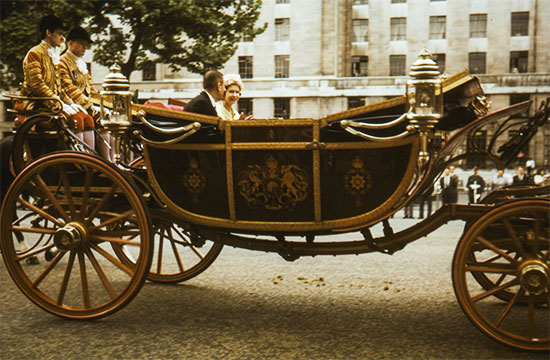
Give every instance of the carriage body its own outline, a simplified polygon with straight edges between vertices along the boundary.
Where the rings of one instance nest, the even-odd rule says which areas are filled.
[[[59,115],[37,115],[17,130],[12,163],[17,176],[2,202],[1,254],[14,281],[30,300],[48,312],[65,318],[88,319],[109,315],[128,305],[146,280],[169,283],[183,281],[202,273],[216,258],[224,245],[277,253],[290,262],[302,256],[353,254],[380,252],[391,254],[425,235],[452,219],[467,221],[453,261],[453,282],[459,303],[470,320],[487,335],[502,343],[526,350],[550,350],[550,330],[543,318],[548,315],[550,273],[549,202],[548,186],[504,189],[492,193],[479,205],[446,204],[425,220],[395,234],[388,222],[391,216],[428,190],[449,164],[471,156],[487,158],[497,166],[507,166],[540,127],[548,121],[548,103],[521,127],[520,134],[496,150],[493,143],[470,154],[458,154],[457,149],[481,127],[501,123],[530,107],[530,101],[485,114],[482,90],[477,79],[464,71],[443,80],[439,90],[445,109],[435,116],[410,116],[411,99],[404,96],[315,119],[261,119],[224,121],[218,118],[163,109],[124,102],[121,108],[129,117],[106,125],[117,138],[117,155],[113,164],[100,158],[81,145],[65,126],[41,128]],[[512,309],[526,310],[527,329],[501,325]],[[55,254],[38,270],[26,265],[26,260],[55,248]],[[479,300],[494,297],[504,301],[505,310],[495,317],[493,306],[482,308]],[[318,241],[318,236],[346,233],[360,234],[358,240]],[[100,98],[101,107],[112,107],[117,92]],[[375,239],[369,229],[375,224],[384,224],[384,235]],[[72,151],[50,153],[61,141]],[[189,267],[183,253],[191,253],[194,263]],[[126,161],[131,153],[139,157],[134,162]],[[41,143],[40,136],[49,135],[49,140]],[[286,239],[298,235],[305,240]],[[32,243],[21,249],[21,242]]]

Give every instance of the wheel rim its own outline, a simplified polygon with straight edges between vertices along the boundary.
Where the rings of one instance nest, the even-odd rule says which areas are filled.
[[[16,179],[8,191],[0,213],[2,227],[0,244],[7,269],[21,291],[33,302],[48,312],[67,318],[86,319],[101,317],[113,313],[128,304],[141,288],[150,265],[152,251],[148,217],[140,197],[123,175],[112,166],[93,156],[75,153],[58,153],[43,157],[24,169]],[[118,260],[111,250],[111,243],[122,243],[134,248],[137,255],[135,265],[129,268]],[[109,231],[110,224],[121,224],[118,232]],[[38,264],[28,265],[26,259],[38,258]],[[46,262],[45,257],[55,249],[53,259]],[[132,228],[124,227],[125,223],[132,222]]]
[[[154,250],[152,262],[147,279],[151,281],[163,283],[176,283],[191,279],[206,270],[215,260],[223,248],[222,244],[209,241],[192,239],[192,235],[181,225],[162,218],[158,216],[153,216]],[[134,263],[135,256],[132,248],[119,244],[113,244],[113,248],[121,260],[121,261],[130,266]]]
[[[549,295],[550,257],[550,209],[549,202],[542,200],[522,200],[500,206],[481,217],[464,234],[457,247],[453,262],[453,285],[458,301],[465,313],[477,327],[492,338],[507,345],[528,350],[550,350]]]

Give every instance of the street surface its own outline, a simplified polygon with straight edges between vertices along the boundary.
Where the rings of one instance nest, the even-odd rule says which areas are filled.
[[[352,256],[301,258],[290,264],[277,255],[230,248],[226,247],[211,267],[197,277],[179,285],[161,285],[147,282],[134,300],[125,308],[113,315],[96,321],[70,321],[55,317],[33,305],[15,286],[2,262],[0,266],[0,359],[318,359],[549,359],[548,353],[529,353],[504,346],[486,337],[465,316],[456,301],[451,280],[451,266],[454,249],[462,231],[463,223],[455,220],[391,256],[376,253]],[[391,223],[396,231],[410,226],[418,220],[403,219],[400,212]],[[358,239],[354,235],[345,235],[349,239]]]

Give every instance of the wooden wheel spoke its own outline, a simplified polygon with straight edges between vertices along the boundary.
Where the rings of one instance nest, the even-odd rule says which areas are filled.
[[[186,236],[181,233],[182,232],[177,229],[174,229],[176,232],[184,241],[191,249],[201,260],[205,258],[204,257],[198,250],[186,237]]]
[[[538,242],[541,238],[541,227],[542,220],[541,216],[538,212],[535,218],[534,234],[534,238],[532,242],[533,253],[536,254],[539,252]]]
[[[116,293],[105,274],[102,269],[97,260],[89,248],[85,252],[91,263],[96,272],[104,286],[107,291],[112,299],[116,298]]]
[[[125,272],[129,275],[132,276],[134,272],[128,267],[122,263],[117,259],[106,251],[97,245],[91,243],[91,247],[114,265],[119,268]]]
[[[10,226],[10,230],[17,231],[25,233],[31,233],[50,234],[55,234],[57,229],[51,228],[33,228],[16,226],[12,226],[11,228]]]
[[[77,218],[78,216],[75,205],[74,200],[72,196],[72,191],[67,174],[65,167],[66,166],[58,165],[58,169],[60,174],[61,181],[63,185],[66,199],[69,206],[70,213],[72,214],[73,218]]]
[[[67,252],[60,252],[54,257],[48,265],[42,272],[35,280],[32,285],[32,288],[37,289],[42,280],[44,280],[54,267],[56,266],[66,253]]]
[[[19,197],[18,200],[21,204],[30,210],[46,219],[47,219],[54,223],[60,227],[64,227],[64,224],[57,219],[52,216],[41,209],[25,200],[21,197]]]
[[[534,315],[535,299],[535,295],[533,294],[529,294],[528,308],[527,329],[528,338],[533,340],[534,336]]]
[[[141,243],[138,239],[138,241],[133,241],[126,239],[121,238],[123,237],[109,236],[95,235],[91,235],[90,234],[89,239],[98,242],[103,242],[105,241],[113,243],[117,243],[123,245],[132,246],[136,246],[140,247]]]
[[[89,199],[90,188],[93,175],[92,171],[95,171],[92,169],[87,168],[85,173],[85,177],[83,190],[81,207],[80,212],[81,216],[81,220],[85,219],[87,214],[87,207]]]
[[[508,260],[513,264],[517,264],[517,260],[512,257],[507,253],[500,249],[483,237],[478,235],[477,240],[496,253],[500,255]]]
[[[524,295],[524,290],[525,289],[521,288],[519,290],[509,302],[506,307],[499,316],[497,320],[495,322],[495,326],[498,328],[504,319],[508,314],[514,305],[520,297]]]
[[[131,209],[123,213],[113,217],[95,226],[91,226],[89,230],[92,230],[103,227],[121,220],[130,217],[130,215],[134,214],[134,211],[135,210]]]
[[[46,184],[40,175],[36,175],[37,182],[44,195],[49,199],[50,203],[54,206],[61,216],[65,221],[66,222],[70,222],[70,218],[54,195],[50,192]]]
[[[47,245],[33,250],[31,251],[26,252],[22,255],[17,255],[15,259],[17,260],[15,261],[21,261],[32,256],[34,256],[41,253],[46,251],[54,246],[53,242],[52,244]]]
[[[85,221],[85,224],[87,227],[96,215],[99,212],[112,196],[115,192],[118,185],[114,184],[113,185],[109,191],[105,194],[96,206]]]
[[[82,289],[83,303],[85,308],[87,309],[91,307],[90,297],[87,277],[85,261],[84,253],[80,251],[78,253],[78,258],[80,270],[80,274]]]
[[[165,235],[164,237],[165,231],[164,229],[160,235],[159,240],[158,252],[157,261],[157,273],[160,274],[161,274],[162,261],[163,251],[164,241]]]
[[[177,248],[176,243],[172,235],[173,235],[171,229],[169,230],[170,234],[170,241],[172,249],[173,252],[177,262],[180,272],[184,272],[185,271],[184,266]]]
[[[63,304],[63,300],[66,293],[67,288],[71,273],[73,266],[76,253],[75,251],[71,251],[70,254],[69,258],[65,271],[58,297],[57,302],[58,306]]]
[[[508,218],[505,218],[501,220],[510,235],[514,244],[515,244],[520,255],[525,259],[529,258],[519,238],[513,229],[511,224],[510,223]]]
[[[505,289],[518,284],[519,280],[515,278],[510,281],[506,283],[499,286],[493,288],[472,298],[472,300],[474,303],[487,297],[497,292]]]
[[[475,272],[493,273],[508,274],[512,274],[516,273],[516,268],[512,266],[505,264],[483,264],[485,265],[478,264],[466,265],[466,271]]]

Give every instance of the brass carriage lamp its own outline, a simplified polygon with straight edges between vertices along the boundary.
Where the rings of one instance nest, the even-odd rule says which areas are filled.
[[[428,144],[428,139],[430,132],[443,116],[443,87],[438,66],[432,59],[432,55],[427,49],[423,49],[418,58],[411,67],[410,75],[412,79],[407,82],[406,92],[408,108],[407,115],[410,124],[408,128],[411,131],[418,131],[420,138],[419,160],[424,164],[429,159]]]
[[[101,110],[101,119],[100,124],[115,137],[115,162],[120,162],[121,156],[121,149],[120,144],[122,135],[132,124],[132,94],[129,90],[129,81],[121,72],[121,67],[115,64],[109,68],[110,72],[104,79],[100,102]],[[106,110],[109,105],[110,111]]]

